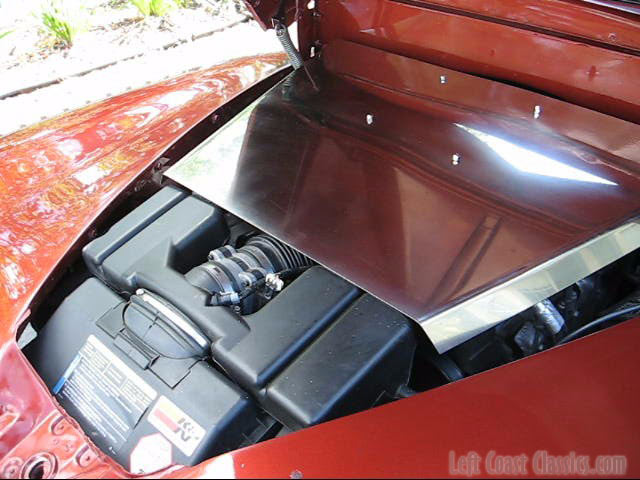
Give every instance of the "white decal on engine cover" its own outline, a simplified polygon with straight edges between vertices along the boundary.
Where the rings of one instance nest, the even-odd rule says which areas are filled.
[[[172,465],[172,445],[162,434],[158,433],[142,437],[132,451],[130,455],[130,472],[136,474],[149,474],[163,469]]]

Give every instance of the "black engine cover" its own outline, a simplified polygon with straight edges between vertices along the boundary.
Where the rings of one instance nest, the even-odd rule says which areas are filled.
[[[362,410],[395,396],[397,390],[408,382],[416,343],[411,322],[400,313],[319,265],[308,269],[255,314],[240,316],[224,306],[208,306],[205,292],[186,281],[184,273],[202,262],[209,250],[220,247],[229,233],[224,217],[217,207],[174,188],[165,188],[84,248],[84,259],[95,276],[69,295],[27,350],[28,357],[66,409],[75,417],[97,444],[128,468],[137,468],[132,459],[143,437],[159,434],[171,443],[175,462],[191,465],[209,456],[264,438],[266,430],[273,433],[275,420],[292,430]],[[151,417],[159,408],[183,413],[199,440],[186,447]],[[206,349],[195,348],[173,329],[176,316],[142,305],[145,291],[164,302],[186,323],[204,335]],[[104,284],[132,298],[127,302]]]

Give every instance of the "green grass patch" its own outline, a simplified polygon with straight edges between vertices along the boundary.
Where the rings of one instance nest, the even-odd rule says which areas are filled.
[[[78,34],[85,30],[87,26],[84,8],[77,6],[71,7],[63,0],[47,0],[42,5],[40,16],[43,25],[45,29],[54,36],[58,43],[65,47],[70,47],[73,43]]]

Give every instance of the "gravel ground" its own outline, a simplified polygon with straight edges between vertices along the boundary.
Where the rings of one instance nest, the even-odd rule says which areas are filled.
[[[35,29],[35,17],[22,16],[10,35],[0,40],[0,95],[28,86],[62,78],[61,82],[23,94],[12,96],[0,101],[0,137],[34,123],[109,97],[194,70],[211,66],[238,57],[282,50],[273,32],[265,32],[252,20],[247,20],[246,13],[232,1],[227,1],[216,12],[203,6],[197,9],[174,10],[164,18],[136,19],[136,12],[126,2],[120,2],[122,8],[106,8],[108,3],[118,5],[119,0],[95,1],[96,9],[105,9],[91,15],[107,27],[94,27],[77,40],[71,49],[61,50],[55,46],[38,44],[48,37]],[[114,65],[79,76],[73,75],[116,61]],[[15,48],[9,53],[6,40],[12,37]],[[6,0],[0,0],[0,13],[6,13]],[[173,43],[178,44],[170,48],[162,48]],[[0,32],[7,28],[0,23]],[[221,30],[210,35],[216,28]]]

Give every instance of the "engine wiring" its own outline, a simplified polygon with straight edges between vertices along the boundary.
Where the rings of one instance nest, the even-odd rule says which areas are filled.
[[[592,321],[562,338],[556,345],[561,345],[582,337],[588,334],[593,329],[609,321],[614,320],[622,316],[640,311],[640,304],[637,304],[602,316]]]

